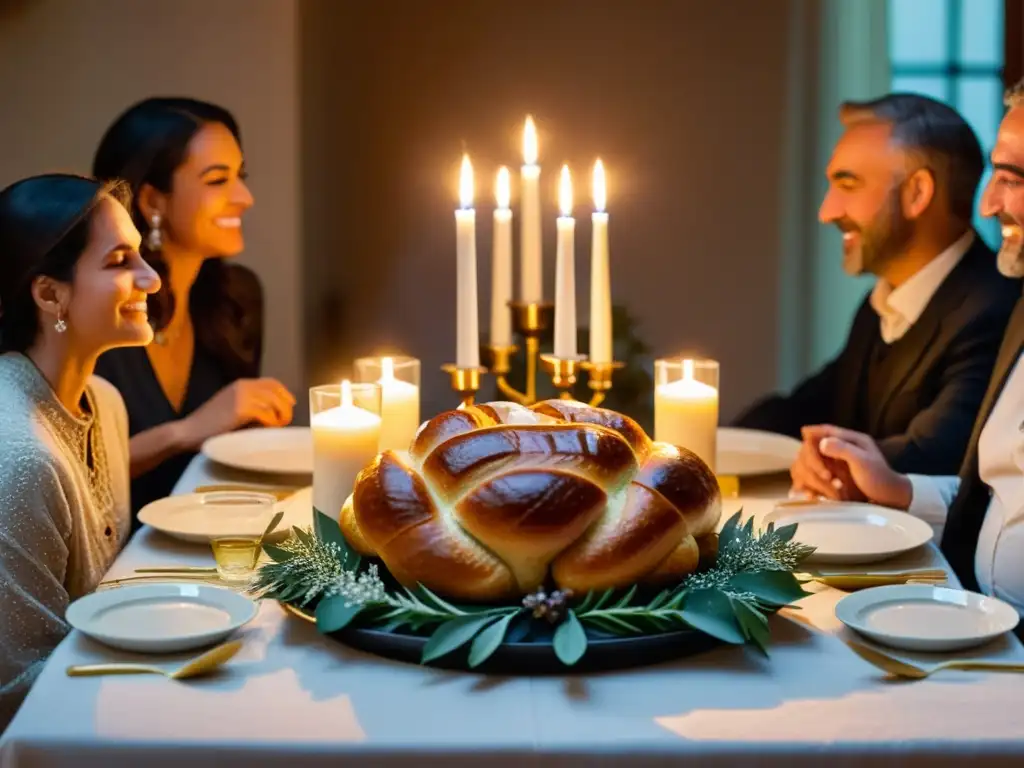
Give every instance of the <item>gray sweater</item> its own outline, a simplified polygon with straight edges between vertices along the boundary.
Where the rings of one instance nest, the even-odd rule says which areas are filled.
[[[0,354],[0,732],[4,729],[51,652],[69,630],[64,618],[68,603],[94,590],[128,537],[130,529],[128,429],[125,406],[114,386],[94,376],[85,391],[89,414],[78,419],[65,409],[35,365],[21,353]]]

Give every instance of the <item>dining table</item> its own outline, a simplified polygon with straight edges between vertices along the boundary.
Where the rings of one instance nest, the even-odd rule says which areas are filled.
[[[349,648],[268,600],[261,601],[256,617],[234,635],[243,641],[242,650],[214,676],[178,681],[154,675],[68,677],[68,665],[125,660],[172,665],[190,655],[148,656],[110,649],[72,630],[52,654],[0,742],[1,768],[213,768],[222,764],[247,768],[312,768],[316,766],[594,766],[741,765],[778,766],[911,765],[931,768],[956,765],[1024,765],[1024,678],[1005,672],[943,671],[921,680],[892,678],[854,653],[845,641],[853,636],[835,617],[835,605],[847,593],[816,583],[808,596],[770,617],[771,642],[766,655],[751,646],[723,645],[673,661],[615,671],[524,676],[496,676],[403,663]],[[107,578],[127,577],[143,566],[213,565],[209,546],[179,541],[145,526],[134,535],[111,568]],[[243,482],[309,484],[309,478],[254,476],[218,465],[199,454],[174,488],[177,495],[208,484]],[[724,500],[723,518],[742,508],[745,515],[764,516],[787,491],[785,477],[740,482],[739,497]],[[982,647],[957,656],[1024,661],[1024,647],[1008,633]],[[949,568],[932,542],[885,566]]]

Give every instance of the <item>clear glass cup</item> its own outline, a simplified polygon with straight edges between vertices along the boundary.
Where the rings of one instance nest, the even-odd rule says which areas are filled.
[[[211,531],[210,540],[218,575],[226,582],[247,582],[253,575],[261,553],[261,538],[275,513],[276,498],[272,495],[254,492],[233,491],[203,493],[200,501],[209,513]]]
[[[655,360],[655,416],[654,439],[688,449],[699,456],[714,472],[716,468],[717,436],[719,412],[719,362],[709,359],[678,357]]]
[[[379,450],[408,451],[420,424],[420,388],[421,366],[420,360],[407,356],[362,357],[355,361],[356,381],[360,383],[378,383],[381,387],[381,412],[382,420]]]

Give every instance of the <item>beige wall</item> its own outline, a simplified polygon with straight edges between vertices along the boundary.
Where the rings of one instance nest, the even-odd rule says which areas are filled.
[[[553,292],[555,188],[558,165],[569,161],[580,182],[577,243],[580,319],[588,317],[589,231],[587,180],[595,155],[604,158],[609,174],[613,295],[641,318],[643,336],[659,355],[693,347],[722,361],[723,415],[776,384],[780,318],[783,128],[787,107],[787,53],[794,44],[788,14],[808,11],[811,3],[746,0],[713,3],[702,0],[558,0],[339,3],[332,0],[307,0],[303,6],[303,53],[307,276],[308,342],[315,379],[335,378],[353,355],[397,347],[424,360],[425,411],[454,402],[438,366],[454,357],[454,237],[455,177],[462,148],[469,150],[478,172],[481,329],[488,318],[491,191],[498,164],[518,166],[521,123],[527,111],[536,115],[541,133],[548,297]]]
[[[520,122],[529,111],[539,120],[545,180],[546,290],[553,293],[554,182],[559,163],[570,162],[579,181],[578,240],[579,317],[587,318],[589,226],[585,178],[598,153],[609,168],[614,297],[641,318],[643,336],[659,355],[694,347],[723,363],[723,413],[727,418],[752,397],[801,372],[797,361],[780,374],[780,351],[807,341],[799,333],[806,313],[792,309],[807,296],[790,288],[813,255],[781,226],[799,229],[803,202],[784,190],[800,148],[783,140],[797,108],[794,81],[813,79],[814,50],[799,58],[793,52],[816,36],[816,0],[705,2],[701,0],[521,0],[513,2],[378,0],[370,4],[332,0],[180,0],[153,4],[127,0],[6,0],[0,3],[1,182],[48,169],[86,170],[95,142],[114,115],[133,100],[155,93],[183,93],[224,103],[241,119],[257,205],[248,218],[245,260],[262,276],[267,298],[267,372],[285,379],[305,404],[304,384],[337,379],[353,356],[391,348],[424,360],[424,413],[452,404],[452,397],[438,367],[454,354],[454,190],[457,159],[465,146],[479,172],[481,329],[488,327],[490,187],[498,163],[518,166]]]
[[[88,172],[95,146],[107,125],[131,102],[150,95],[182,94],[211,100],[230,108],[240,120],[256,206],[246,219],[247,248],[241,260],[256,269],[263,281],[267,308],[265,370],[298,391],[303,385],[301,327],[298,144],[297,4],[289,0],[170,0],[161,3],[132,0],[1,0],[0,5],[0,161],[0,185],[23,176],[53,170]]]

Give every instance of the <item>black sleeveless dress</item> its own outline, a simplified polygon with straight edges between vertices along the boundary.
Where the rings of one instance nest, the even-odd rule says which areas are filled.
[[[117,348],[104,353],[97,362],[96,374],[111,382],[121,393],[127,409],[131,436],[172,421],[188,417],[222,389],[240,378],[258,376],[262,344],[262,295],[257,276],[247,268],[234,264],[224,267],[225,305],[230,308],[222,317],[225,331],[213,341],[204,342],[203,335],[197,327],[195,349],[181,410],[177,410],[166,397],[145,349],[141,347]],[[148,503],[168,496],[196,453],[186,452],[174,456],[131,481],[132,530],[138,529],[137,512]]]

